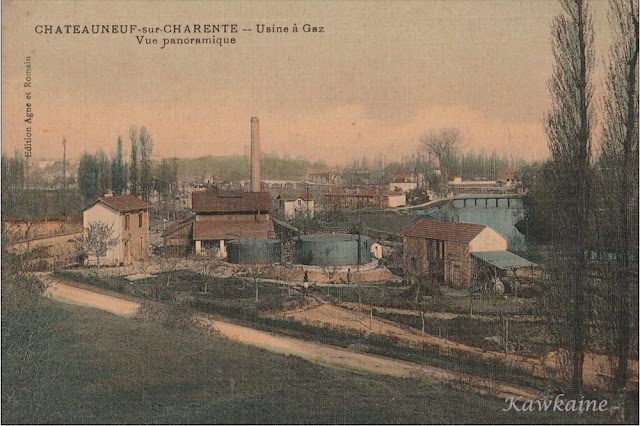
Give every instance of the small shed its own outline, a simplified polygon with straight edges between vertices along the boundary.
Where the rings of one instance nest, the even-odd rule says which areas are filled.
[[[516,290],[516,295],[522,276],[517,272],[523,270],[530,269],[532,273],[534,268],[538,265],[513,253],[506,250],[497,250],[499,251],[476,252],[472,252],[471,255],[476,264],[475,266],[478,271],[479,282],[490,283],[498,293],[507,290]]]
[[[538,265],[513,253],[506,250],[501,250],[497,251],[477,252],[472,252],[471,255],[475,258],[502,271],[510,271],[523,268],[535,267]]]

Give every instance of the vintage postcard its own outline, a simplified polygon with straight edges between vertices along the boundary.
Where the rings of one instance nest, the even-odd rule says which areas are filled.
[[[28,1],[2,0],[2,382],[1,421],[5,424],[553,424],[638,423],[638,0],[226,1]]]

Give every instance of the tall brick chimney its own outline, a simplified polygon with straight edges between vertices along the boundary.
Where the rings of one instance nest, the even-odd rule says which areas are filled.
[[[251,148],[250,171],[250,178],[251,192],[261,192],[260,177],[261,153],[260,142],[259,121],[258,117],[251,117]]]

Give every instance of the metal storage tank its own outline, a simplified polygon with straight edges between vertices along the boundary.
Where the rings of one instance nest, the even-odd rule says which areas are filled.
[[[282,245],[281,241],[276,239],[262,238],[244,238],[231,241],[227,244],[227,261],[231,263],[244,264],[266,264],[281,262]]]
[[[348,234],[314,234],[312,235],[303,235],[296,238],[294,252],[295,262],[299,264],[319,266],[342,266],[362,264],[370,262],[371,258],[370,248],[371,242],[367,236]]]

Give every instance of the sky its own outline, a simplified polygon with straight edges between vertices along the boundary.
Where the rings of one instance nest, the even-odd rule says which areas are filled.
[[[61,158],[63,137],[67,137],[67,157],[76,158],[85,150],[113,153],[119,135],[127,145],[131,125],[145,125],[153,138],[155,157],[244,154],[250,141],[250,117],[259,116],[263,151],[341,165],[361,156],[384,157],[390,161],[415,153],[424,132],[450,126],[460,129],[462,150],[481,150],[533,160],[549,156],[541,119],[550,106],[547,85],[553,65],[550,42],[550,23],[560,9],[556,1],[449,1],[415,2],[152,2],[142,1],[2,2],[2,152],[24,147],[26,91],[30,91],[33,115],[31,145],[35,158]],[[236,38],[234,45],[169,45],[161,48],[164,38],[206,37],[212,34],[146,34],[158,38],[158,45],[139,44],[135,34],[37,34],[37,25],[135,24],[137,28],[169,25],[218,24],[238,24],[238,33],[212,35]],[[609,40],[606,0],[592,2],[598,65],[602,66]],[[288,26],[290,33],[257,33],[257,24]],[[25,89],[25,57],[30,56],[32,87]],[[322,33],[303,33],[303,24],[324,28]],[[300,32],[290,32],[295,22]]]

